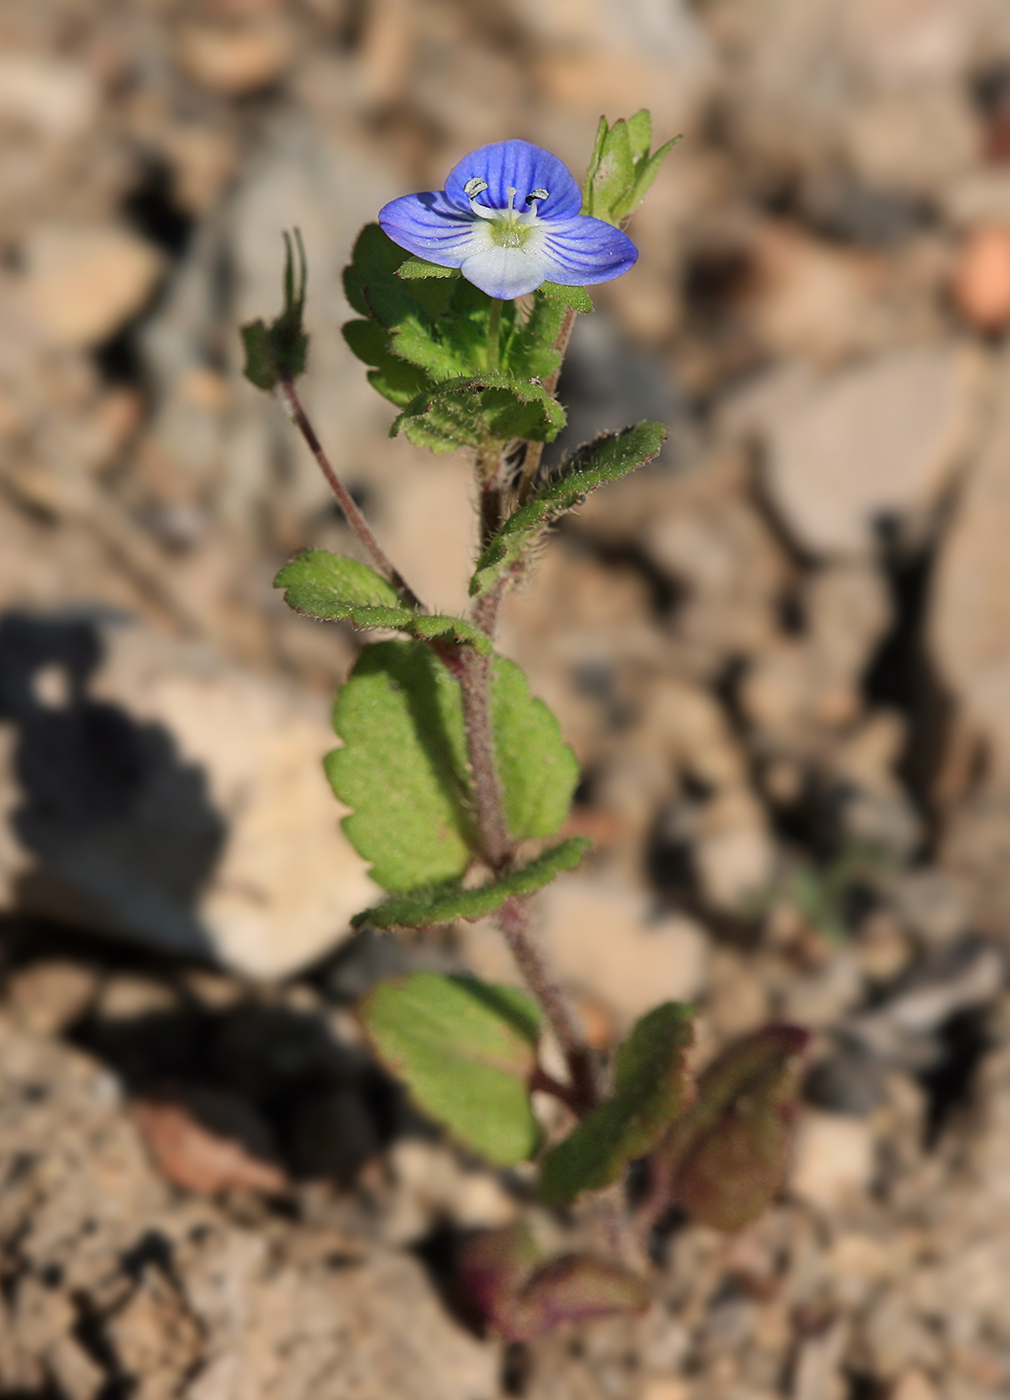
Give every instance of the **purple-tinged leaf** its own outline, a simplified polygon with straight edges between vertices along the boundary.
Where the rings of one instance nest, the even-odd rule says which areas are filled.
[[[792,1124],[796,1111],[796,1063],[809,1038],[808,1032],[793,1026],[771,1026],[729,1047],[700,1077],[695,1103],[672,1125],[659,1151],[672,1185],[672,1199],[683,1206],[693,1220],[726,1230],[738,1230],[758,1217],[781,1190],[786,1176]]]

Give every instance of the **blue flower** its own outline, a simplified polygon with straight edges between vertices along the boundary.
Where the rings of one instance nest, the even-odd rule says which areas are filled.
[[[494,298],[509,299],[532,291],[546,281],[569,285],[592,285],[612,279],[631,269],[639,252],[623,232],[601,220],[579,213],[583,199],[574,177],[557,157],[530,142],[515,139],[483,146],[462,159],[449,174],[443,190],[403,196],[385,205],[378,216],[381,227],[394,242],[421,258],[441,266],[459,268],[466,279]]]

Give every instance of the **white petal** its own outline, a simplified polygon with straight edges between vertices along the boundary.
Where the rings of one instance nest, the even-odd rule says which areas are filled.
[[[466,279],[491,296],[500,299],[510,299],[531,292],[541,285],[550,276],[539,253],[544,241],[542,230],[536,229],[529,235],[522,247],[508,247],[494,244],[489,232],[484,247],[471,253],[461,264],[461,272]]]

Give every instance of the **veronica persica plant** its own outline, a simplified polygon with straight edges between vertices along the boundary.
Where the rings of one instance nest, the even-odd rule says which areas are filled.
[[[556,156],[525,140],[512,140],[486,145],[470,153],[451,170],[443,190],[403,196],[387,204],[379,213],[379,225],[396,244],[437,265],[459,269],[466,279],[495,299],[510,299],[533,291],[547,281],[576,287],[602,283],[626,273],[635,263],[639,253],[625,233],[602,220],[581,213],[582,193],[573,176]]]
[[[646,1247],[652,1226],[674,1203],[710,1225],[736,1228],[754,1218],[782,1184],[792,1098],[791,1068],[805,1035],[775,1027],[729,1049],[692,1092],[684,1065],[693,1034],[689,1008],[663,1001],[634,1026],[607,1065],[589,1046],[577,1017],[546,964],[530,926],[531,902],[540,888],[580,863],[590,843],[581,837],[559,838],[579,776],[575,755],[519,668],[494,649],[501,600],[528,574],[544,531],[588,494],[655,457],[667,433],[662,424],[642,422],[579,447],[549,477],[541,470],[541,449],[566,423],[555,391],[576,312],[593,310],[585,288],[631,270],[638,253],[619,225],[646,193],[670,144],[652,153],[650,115],[641,112],[598,130],[583,192],[559,159],[527,141],[508,140],[473,151],[450,172],[444,190],[394,199],[360,235],[343,280],[356,317],[343,330],[376,390],[399,409],[390,431],[434,452],[472,449],[481,528],[468,618],[433,614],[399,571],[335,472],[306,416],[296,387],[309,348],[302,322],[306,280],[301,240],[288,238],[282,313],[244,326],[247,375],[258,387],[279,393],[336,495],[363,559],[311,548],[288,562],[275,579],[290,606],[307,615],[387,634],[363,649],[334,706],[339,746],[325,760],[329,782],[350,812],[343,829],[388,897],[352,922],[390,932],[493,916],[529,990],[427,972],[376,986],[359,1010],[377,1058],[404,1081],[416,1104],[457,1140],[501,1167],[536,1158],[543,1202],[587,1209],[622,1178],[631,1159],[647,1159],[651,1187],[621,1230],[606,1226],[622,1257],[577,1254],[547,1259],[523,1227],[471,1237],[458,1262],[467,1289],[492,1327],[517,1340],[562,1321],[641,1309],[648,1300]],[[533,1089],[554,1095],[571,1113],[571,1131],[547,1148],[530,1098]],[[551,1074],[541,1054],[544,1034],[554,1036],[565,1073]]]

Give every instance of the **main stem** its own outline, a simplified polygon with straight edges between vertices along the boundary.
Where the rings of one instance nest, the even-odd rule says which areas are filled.
[[[379,573],[389,581],[408,605],[422,612],[426,611],[422,603],[387,556],[364,516],[340,479],[328,458],[305,411],[293,381],[281,379],[280,385],[293,419],[328,483],[348,523],[369,554]]]
[[[473,783],[475,812],[483,856],[492,869],[503,874],[514,860],[515,846],[508,832],[495,762],[494,735],[490,709],[491,661],[467,647],[462,658],[461,685],[466,742]],[[593,1108],[598,1098],[591,1051],[560,988],[551,976],[528,928],[530,897],[514,897],[505,901],[496,914],[497,922],[523,976],[543,1010],[565,1058],[571,1082],[565,1100],[581,1115]],[[489,443],[477,453],[481,495],[480,518],[482,546],[502,524],[501,448],[499,443]],[[509,579],[504,575],[475,605],[474,620],[490,638],[495,636],[499,610]],[[502,303],[494,299],[489,316],[488,343],[489,368],[497,369]],[[563,356],[576,314],[572,310],[566,317],[555,345]],[[549,393],[555,392],[558,376],[557,371],[544,383]],[[537,451],[531,471],[535,471],[542,445],[530,443],[528,452]]]

